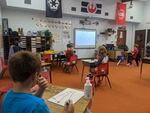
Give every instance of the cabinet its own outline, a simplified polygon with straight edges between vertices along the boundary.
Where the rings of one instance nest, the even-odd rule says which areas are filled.
[[[117,58],[117,56],[122,55],[120,54],[124,51],[122,50],[108,50],[109,59],[112,60],[116,60]]]

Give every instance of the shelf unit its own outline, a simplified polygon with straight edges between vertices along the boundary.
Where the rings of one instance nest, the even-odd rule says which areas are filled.
[[[41,52],[45,50],[49,50],[51,46],[50,44],[50,40],[48,40],[49,38],[41,36],[16,36],[18,37],[10,36],[3,36],[4,48],[4,58],[7,62],[8,58],[10,46],[15,42],[13,41],[17,41],[21,40],[21,46],[22,50],[26,50],[34,52]]]

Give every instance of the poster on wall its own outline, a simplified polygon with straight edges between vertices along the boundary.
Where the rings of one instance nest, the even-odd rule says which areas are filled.
[[[126,23],[126,4],[124,3],[119,3],[118,1],[116,11],[116,24],[119,25],[125,25]]]
[[[62,18],[62,11],[61,0],[46,0],[46,17],[57,18]]]

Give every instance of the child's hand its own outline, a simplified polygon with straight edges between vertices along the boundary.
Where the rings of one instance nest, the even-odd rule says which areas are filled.
[[[38,84],[40,88],[40,89],[44,89],[47,88],[48,84],[48,82],[45,78],[40,76],[38,79]]]
[[[48,85],[48,81],[43,77],[39,76],[38,79],[37,85],[39,86],[39,90],[38,88],[37,92],[34,93],[35,96],[42,97],[43,94]]]
[[[67,113],[74,113],[74,108],[72,100],[68,100],[65,104],[64,108],[64,112]]]

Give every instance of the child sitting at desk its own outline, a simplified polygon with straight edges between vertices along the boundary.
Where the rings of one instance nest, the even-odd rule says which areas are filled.
[[[48,84],[47,80],[45,78],[41,77],[39,73],[40,73],[41,63],[39,59],[34,55],[30,52],[24,51],[20,52],[18,52],[13,56],[10,58],[8,66],[10,76],[11,76],[13,83],[13,89],[10,90],[5,96],[2,103],[2,113],[50,113],[50,112],[46,104],[42,98],[41,100],[41,97],[46,88]],[[66,103],[65,106],[65,113],[73,113],[74,111],[73,104],[71,103]],[[38,88],[34,94],[35,95],[32,94],[33,88],[36,84],[40,88]]]
[[[66,72],[70,72],[71,70],[71,66],[75,65],[77,62],[77,55],[75,54],[75,50],[73,53],[67,61],[63,63],[63,70]]]
[[[98,51],[96,57],[98,61],[91,64],[90,67],[90,72],[92,73],[96,73],[98,70],[98,66],[102,63],[107,63],[109,59],[107,55],[107,50],[104,46],[100,46],[98,49]]]
[[[67,44],[67,49],[65,53],[65,55],[67,59],[67,61],[69,61],[71,56],[73,55],[73,48],[71,44]]]

